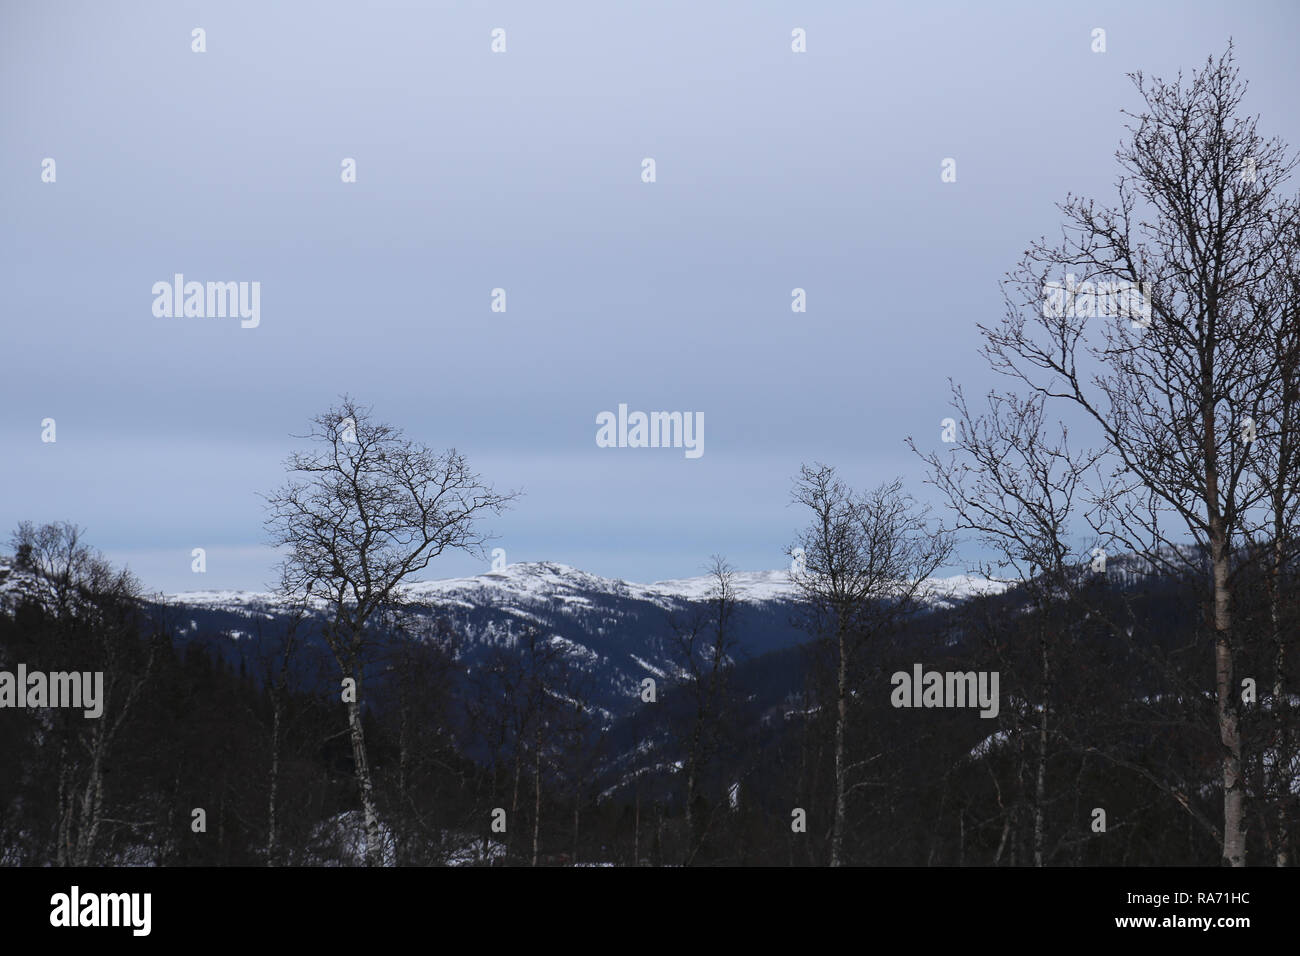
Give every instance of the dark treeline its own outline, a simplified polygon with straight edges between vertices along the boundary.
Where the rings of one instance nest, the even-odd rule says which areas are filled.
[[[831,860],[836,799],[836,666],[826,641],[744,659],[746,607],[727,595],[729,569],[719,562],[715,594],[663,624],[683,669],[611,726],[585,704],[582,671],[567,666],[539,629],[526,630],[467,677],[454,661],[458,635],[441,626],[390,627],[376,644],[364,714],[382,842],[378,862],[393,864],[823,865]],[[1198,607],[1196,582],[1135,573],[1117,558],[1104,573],[1082,565],[1052,608],[1039,608],[1025,587],[911,615],[854,660],[845,749],[853,759],[840,855],[844,864],[943,865],[1033,865],[1115,865],[1215,864],[1221,839],[1213,678],[1199,652],[1210,632]],[[269,623],[266,634],[245,638],[236,663],[204,643],[179,639],[176,609],[141,601],[129,576],[113,572],[65,524],[27,530],[52,550],[43,560],[20,560],[8,612],[0,615],[0,668],[104,671],[104,713],[96,720],[69,709],[6,710],[0,723],[0,841],[7,865],[353,865],[368,858],[349,739],[349,719],[313,616]],[[1274,791],[1277,762],[1295,767],[1297,728],[1266,705],[1246,706],[1250,856],[1265,862],[1293,852],[1297,798]],[[893,707],[892,673],[926,670],[999,673],[999,710],[991,719],[971,709]],[[1243,627],[1240,669],[1260,687],[1294,686],[1295,673],[1275,674],[1267,614]],[[1044,779],[1039,786],[1041,678],[1038,635],[1045,625],[1055,634]],[[62,582],[43,577],[58,566],[72,570]]]

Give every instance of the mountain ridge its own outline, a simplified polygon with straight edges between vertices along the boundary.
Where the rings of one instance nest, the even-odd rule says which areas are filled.
[[[451,601],[464,600],[464,595],[486,592],[532,599],[595,591],[669,606],[673,602],[706,600],[717,580],[710,574],[642,583],[597,575],[557,561],[520,562],[476,575],[408,582],[400,588],[404,598],[415,603],[435,598]],[[734,571],[732,578],[738,600],[743,603],[790,602],[799,600],[798,590],[788,570]],[[220,604],[282,606],[288,601],[274,592],[239,589],[198,589],[161,594],[168,603],[211,606]],[[1005,583],[965,574],[929,578],[926,598],[933,602],[953,602],[982,593],[999,593],[1007,588]]]

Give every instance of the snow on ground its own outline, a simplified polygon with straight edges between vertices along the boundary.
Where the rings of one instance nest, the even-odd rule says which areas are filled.
[[[364,866],[367,849],[367,835],[362,811],[343,811],[328,820],[320,822],[313,828],[311,843],[322,852],[308,854],[304,864],[322,866]],[[379,828],[381,866],[392,867],[396,865],[396,842],[391,830],[380,821]]]
[[[454,834],[457,843],[447,860],[447,866],[478,866],[487,865],[498,859],[504,860],[506,855],[506,844],[496,841],[489,841],[486,846],[481,838],[471,834]]]

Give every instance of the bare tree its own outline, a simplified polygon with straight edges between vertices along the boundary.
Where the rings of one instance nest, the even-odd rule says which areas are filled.
[[[1273,821],[1265,836],[1279,867],[1290,863],[1290,815],[1296,802],[1293,793],[1295,781],[1300,778],[1300,752],[1296,725],[1300,712],[1285,689],[1290,645],[1295,641],[1289,616],[1295,615],[1295,563],[1300,554],[1300,227],[1281,248],[1281,267],[1266,278],[1263,290],[1255,296],[1260,311],[1276,308],[1279,321],[1271,325],[1278,373],[1270,384],[1274,392],[1268,403],[1275,419],[1259,423],[1248,465],[1266,496],[1256,520],[1243,523],[1247,550],[1263,564],[1263,581],[1268,613],[1267,636],[1273,672],[1267,730],[1271,741],[1264,751]]]
[[[268,744],[269,758],[267,793],[267,815],[265,861],[268,868],[280,865],[282,835],[280,821],[280,790],[282,782],[285,746],[291,730],[290,699],[294,690],[293,667],[299,652],[301,637],[310,613],[310,607],[300,599],[287,609],[283,625],[283,634],[273,640],[266,637],[262,623],[257,623],[257,639],[259,663],[271,711],[271,724]]]
[[[705,828],[697,813],[700,779],[715,753],[732,656],[737,640],[734,630],[738,606],[733,567],[720,555],[711,557],[708,574],[712,582],[703,602],[693,607],[685,619],[672,621],[673,656],[682,673],[682,686],[690,696],[689,736],[684,770],[686,779],[685,815],[687,836],[684,864],[691,865],[703,844]]]
[[[989,393],[987,413],[972,417],[960,386],[953,387],[953,403],[959,416],[952,450],[921,455],[910,438],[908,443],[929,466],[930,482],[940,490],[957,516],[956,531],[972,531],[997,557],[981,569],[986,578],[1012,573],[1012,580],[1026,590],[1034,611],[1033,623],[1039,650],[1039,689],[1037,709],[1037,740],[1033,808],[1033,865],[1044,866],[1046,789],[1053,676],[1053,648],[1048,638],[1064,608],[1073,602],[1080,579],[1077,557],[1069,541],[1072,521],[1078,522],[1080,501],[1086,494],[1085,478],[1101,457],[1100,452],[1072,452],[1064,424],[1055,437],[1048,433],[1044,416],[1045,399],[1038,394],[1025,399],[1012,394]]]
[[[383,611],[401,603],[400,585],[448,549],[480,554],[486,538],[477,521],[488,514],[499,514],[516,495],[497,493],[470,470],[464,457],[452,449],[441,454],[405,438],[400,429],[373,420],[369,408],[344,397],[340,405],[315,418],[307,438],[321,446],[319,450],[293,454],[286,462],[291,481],[270,495],[267,526],[273,544],[286,549],[280,588],[288,594],[320,604],[328,611],[324,634],[344,680],[350,738],[367,839],[366,863],[373,866],[381,861],[381,833],[362,722],[362,682],[371,625]]]
[[[32,572],[33,596],[51,621],[56,655],[76,657],[77,669],[104,671],[102,711],[98,719],[83,720],[80,714],[62,710],[57,715],[59,749],[57,863],[61,866],[88,866],[96,861],[108,820],[105,810],[105,775],[113,748],[153,670],[156,646],[152,641],[142,657],[134,644],[142,621],[139,605],[141,591],[138,581],[125,569],[114,569],[103,556],[83,542],[83,528],[63,521],[43,525],[21,522],[11,541],[16,553],[23,556],[23,566]],[[117,825],[137,826],[123,821],[112,821]]]
[[[929,509],[918,509],[896,478],[862,494],[852,491],[828,465],[803,465],[792,490],[792,501],[811,511],[811,520],[789,551],[794,560],[791,577],[809,610],[808,629],[830,650],[834,663],[834,807],[831,828],[830,865],[842,866],[849,796],[863,785],[849,781],[869,760],[850,763],[846,750],[851,696],[856,688],[858,655],[866,642],[886,632],[919,608],[927,590],[927,579],[948,560],[953,546],[951,534],[928,528]]]
[[[1059,243],[1035,242],[1004,286],[1008,309],[1000,325],[982,328],[993,367],[1023,381],[1043,395],[1072,402],[1090,417],[1117,461],[1113,479],[1132,494],[1112,497],[1116,527],[1128,545],[1162,562],[1210,563],[1205,595],[1212,623],[1224,809],[1223,860],[1232,865],[1246,864],[1242,744],[1235,682],[1232,596],[1245,516],[1267,496],[1249,469],[1251,428],[1276,419],[1277,327],[1285,318],[1268,289],[1268,276],[1281,266],[1296,219],[1296,205],[1280,193],[1295,163],[1280,142],[1258,136],[1255,119],[1239,114],[1246,86],[1239,81],[1230,50],[1184,82],[1132,77],[1146,104],[1116,156],[1122,171],[1114,207],[1071,196],[1059,207],[1066,220]],[[1198,545],[1191,554],[1161,521],[1172,514]]]

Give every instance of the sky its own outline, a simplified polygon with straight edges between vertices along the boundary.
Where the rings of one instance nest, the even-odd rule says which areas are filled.
[[[781,568],[803,517],[788,501],[801,462],[825,461],[857,488],[900,476],[919,501],[935,501],[906,439],[937,446],[953,378],[975,395],[998,383],[979,356],[977,323],[1001,316],[999,281],[1033,239],[1058,231],[1065,194],[1113,198],[1124,110],[1141,106],[1127,73],[1191,72],[1232,40],[1262,131],[1300,147],[1295,3],[1154,3],[560,2],[552,3],[48,2],[0,4],[0,277],[6,291],[0,370],[0,536],[22,520],[78,522],[91,542],[156,591],[268,587],[277,555],[266,545],[265,502],[310,420],[348,394],[434,449],[457,448],[489,483],[524,493],[510,512],[485,524],[510,561],[556,561],[608,576],[644,582],[699,574],[715,552],[742,569]],[[619,408],[703,414],[704,450],[598,447],[596,417]],[[236,318],[156,315],[154,286],[180,273],[187,281],[259,283],[257,326]],[[488,570],[478,557],[444,555],[424,575],[445,578]],[[192,571],[192,549],[206,550],[206,572]],[[792,312],[793,289],[805,290],[806,312]],[[955,159],[956,182],[943,182],[943,160]],[[492,311],[493,289],[505,289],[505,312]]]

